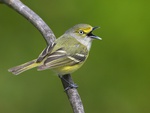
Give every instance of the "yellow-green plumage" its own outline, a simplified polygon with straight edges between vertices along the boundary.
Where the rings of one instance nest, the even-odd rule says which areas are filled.
[[[9,69],[9,72],[11,72],[16,75],[17,75],[23,72],[32,68],[37,67],[38,69],[39,70],[52,69],[57,73],[61,75],[68,74],[72,73],[73,72],[82,66],[86,59],[87,59],[89,52],[92,40],[92,36],[94,39],[94,36],[93,34],[89,34],[92,32],[93,28],[92,26],[85,24],[79,24],[77,25],[65,32],[65,34],[60,37],[61,38],[56,39],[54,43],[43,50],[42,52],[37,59],[33,60],[21,65]],[[100,37],[95,36],[97,39]]]

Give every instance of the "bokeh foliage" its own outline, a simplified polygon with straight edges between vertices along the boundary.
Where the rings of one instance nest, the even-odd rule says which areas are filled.
[[[87,23],[96,26],[102,27],[94,32],[97,35],[103,38],[103,41],[94,40],[89,59],[85,65],[79,70],[73,74],[74,81],[79,85],[79,92],[83,101],[86,113],[149,113],[150,111],[150,55],[150,12],[149,0],[97,0],[93,1],[83,0],[81,1],[77,0],[73,1],[65,0],[61,1],[49,0],[40,0],[36,1],[26,0],[21,0],[23,2],[41,16],[52,29],[57,37],[64,33],[64,31],[76,24],[81,23]],[[10,73],[7,72],[7,69],[14,66],[36,58],[45,46],[46,44],[40,34],[27,20],[5,5],[0,4],[0,53],[1,51],[0,60],[0,113],[71,113],[72,111],[59,79],[53,72],[49,70],[38,72],[34,69],[26,72],[18,76],[14,76]]]

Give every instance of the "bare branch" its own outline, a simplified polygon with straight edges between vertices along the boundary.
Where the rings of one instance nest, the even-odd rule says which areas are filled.
[[[4,3],[9,6],[15,10],[19,13],[29,21],[38,29],[43,36],[47,44],[49,45],[56,39],[54,34],[53,32],[45,22],[35,13],[29,8],[25,5],[19,0],[0,0],[1,3]]]
[[[19,0],[0,0],[0,3],[4,3],[9,6],[13,9],[17,11],[19,13],[34,25],[40,32],[43,36],[47,44],[48,45],[52,44],[56,38],[55,37],[54,33],[52,31],[44,21],[35,13],[25,5]],[[78,93],[77,89],[73,88],[72,89],[68,89],[66,92],[67,95],[71,105],[74,112],[75,113],[84,113],[84,110],[82,102],[79,94]],[[64,78],[70,83],[74,83],[72,79],[70,74],[66,75],[64,75],[63,78]],[[63,79],[61,79],[62,83],[64,87],[65,90],[68,86],[68,83]]]
[[[66,93],[70,102],[71,105],[74,112],[75,113],[84,113],[84,110],[83,106],[82,101],[78,92],[76,88],[74,88],[66,90]],[[61,78],[60,78],[62,82],[64,89],[68,88],[69,84],[67,83],[70,82],[68,83],[74,84],[73,80],[72,79],[70,74],[65,74],[67,75],[63,75],[63,79]],[[69,81],[67,82],[65,81]]]

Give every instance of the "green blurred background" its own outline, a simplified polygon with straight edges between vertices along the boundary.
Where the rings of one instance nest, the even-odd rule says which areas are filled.
[[[86,113],[150,113],[150,37],[150,1],[146,0],[97,0],[93,1],[87,0],[57,0],[59,1],[51,0],[21,0],[43,18],[46,23],[51,27],[57,37],[64,33],[69,28],[78,23],[87,23],[96,26],[102,27],[94,32],[97,35],[104,39],[101,41],[95,40],[92,47],[89,58],[83,67],[73,74],[73,79],[79,86],[78,90],[82,99]],[[25,19],[6,5],[0,4],[0,53],[1,51],[0,60],[0,113],[73,113],[66,95],[63,91],[62,85],[58,77],[50,70],[39,72],[33,69],[24,73],[19,76],[15,76],[8,72],[7,71],[8,68],[24,63],[37,57],[41,51],[45,48],[46,44],[39,32]]]

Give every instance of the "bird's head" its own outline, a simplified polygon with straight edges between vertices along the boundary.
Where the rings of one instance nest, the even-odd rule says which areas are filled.
[[[82,38],[80,39],[84,38],[83,39],[87,38],[94,39],[102,40],[103,39],[97,36],[92,34],[92,32],[96,29],[100,27],[92,27],[91,25],[85,24],[78,24],[74,26],[65,32],[68,34],[70,34],[76,38]]]

